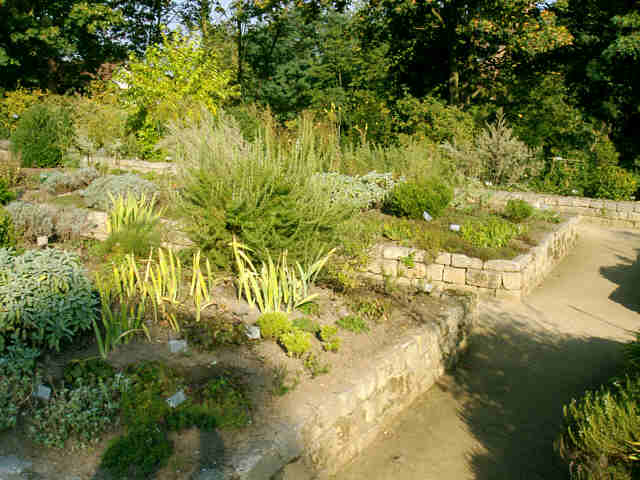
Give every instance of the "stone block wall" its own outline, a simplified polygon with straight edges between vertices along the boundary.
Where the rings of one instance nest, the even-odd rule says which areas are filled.
[[[580,217],[574,217],[560,225],[553,231],[548,233],[539,244],[527,253],[510,260],[490,260],[486,261],[461,254],[441,253],[431,260],[425,251],[390,243],[378,245],[373,249],[372,258],[365,274],[368,278],[381,282],[387,279],[401,286],[409,287],[424,291],[451,289],[473,292],[483,296],[517,299],[537,286],[574,246],[577,239],[577,226],[580,221]]]
[[[502,206],[510,199],[520,199],[526,201],[537,208],[548,208],[559,212],[579,215],[590,221],[594,221],[607,225],[631,228],[640,228],[640,201],[616,201],[578,197],[574,197],[524,192],[486,191],[490,204]]]

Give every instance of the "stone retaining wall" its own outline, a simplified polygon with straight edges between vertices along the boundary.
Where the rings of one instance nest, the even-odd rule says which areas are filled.
[[[545,236],[538,246],[534,247],[527,253],[510,260],[492,260],[486,261],[460,254],[441,253],[431,262],[428,253],[422,250],[390,244],[377,245],[373,250],[372,260],[368,266],[366,276],[376,281],[384,281],[385,277],[401,286],[406,286],[424,291],[451,289],[469,291],[480,295],[510,299],[517,299],[529,292],[542,281],[575,245],[577,238],[577,226],[580,221],[580,217],[573,217]]]
[[[364,450],[387,426],[393,419],[433,385],[446,369],[454,364],[466,344],[467,337],[477,317],[477,304],[471,297],[451,297],[443,299],[443,309],[435,320],[414,328],[370,358],[363,358],[355,364],[353,369],[341,373],[342,379],[338,387],[320,389],[311,401],[297,402],[296,392],[288,394],[281,419],[266,426],[249,440],[247,444],[234,446],[233,454],[222,471],[210,471],[198,476],[196,480],[211,480],[223,478],[232,478],[240,480],[265,480],[270,478],[291,461],[302,461],[321,478],[334,474],[343,466]]]
[[[640,228],[640,201],[616,201],[597,199],[522,192],[488,191],[486,193],[490,204],[503,205],[510,199],[521,199],[526,201],[537,208],[549,208],[559,212],[580,215],[586,219],[607,225],[634,228]]]

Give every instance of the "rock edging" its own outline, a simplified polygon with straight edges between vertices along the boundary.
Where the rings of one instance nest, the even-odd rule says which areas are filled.
[[[568,253],[574,246],[577,240],[577,225],[581,222],[581,217],[573,217],[545,236],[541,242],[527,253],[510,260],[490,260],[486,261],[461,254],[455,254],[444,252],[439,253],[433,261],[429,261],[429,255],[426,251],[397,245],[392,243],[380,244],[374,247],[371,254],[371,260],[364,275],[374,281],[384,282],[387,277],[399,285],[423,291],[454,289],[469,292],[487,297],[496,297],[504,299],[519,299],[541,283],[548,274]]]
[[[295,392],[291,396],[285,416],[265,427],[244,445],[238,446],[224,468],[202,472],[197,478],[203,480],[230,478],[241,480],[262,480],[272,478],[290,462],[301,461],[322,478],[332,475],[366,448],[384,429],[392,419],[432,386],[448,367],[452,366],[466,345],[468,335],[477,318],[477,301],[469,296],[444,298],[445,306],[436,321],[414,328],[370,359],[363,359],[368,367],[363,375],[363,369],[346,373],[338,388],[333,388],[313,398],[312,402],[301,404],[295,401]]]

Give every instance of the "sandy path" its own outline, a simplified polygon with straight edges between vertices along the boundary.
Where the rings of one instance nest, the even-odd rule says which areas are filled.
[[[632,330],[640,330],[640,232],[603,229],[585,224],[577,247],[538,289],[521,304],[482,304],[480,325],[471,342],[468,354],[454,374],[445,377],[410,408],[362,455],[337,476],[337,480],[366,480],[567,479],[566,469],[554,455],[552,444],[561,427],[562,405],[587,388],[607,379],[621,359],[621,344],[632,338]]]

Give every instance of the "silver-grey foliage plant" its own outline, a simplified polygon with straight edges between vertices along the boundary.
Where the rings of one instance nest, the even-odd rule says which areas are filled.
[[[33,241],[39,236],[45,236],[49,237],[53,235],[55,230],[54,221],[56,210],[50,206],[20,201],[13,201],[4,208],[12,217],[14,227],[17,233],[29,241]]]
[[[139,197],[144,194],[147,198],[151,198],[154,194],[158,192],[158,188],[154,183],[144,179],[134,174],[124,174],[122,175],[108,175],[96,179],[85,189],[79,192],[85,199],[86,204],[90,208],[97,208],[103,210],[109,210],[112,204],[112,197],[115,198],[129,194]]]
[[[60,249],[30,250],[18,256],[11,251],[0,249],[0,263],[3,267],[0,271],[0,351],[2,351],[5,341],[11,339],[20,340],[36,348],[44,348],[59,351],[62,344],[70,341],[78,334],[91,328],[97,312],[98,303],[85,269],[77,255]]]
[[[45,174],[44,180],[41,186],[51,193],[58,193],[74,191],[85,187],[100,176],[100,174],[93,166],[65,172],[60,172],[56,171]]]

